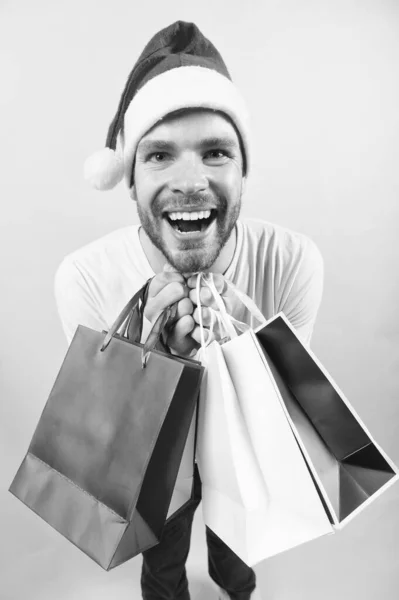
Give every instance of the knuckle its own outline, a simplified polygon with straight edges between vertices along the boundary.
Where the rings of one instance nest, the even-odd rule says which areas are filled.
[[[193,329],[195,325],[194,321],[191,315],[186,315],[177,321],[170,335],[170,341],[176,348],[181,348],[186,346],[188,341],[187,337]]]
[[[181,318],[177,320],[173,327],[172,331],[172,335],[173,335],[175,339],[179,339],[182,335],[182,333],[184,329],[184,321],[185,317],[181,317]]]
[[[191,288],[195,288],[197,280],[197,275],[193,276],[190,276],[187,280],[187,285]]]
[[[189,297],[192,302],[192,303],[197,304],[197,294],[195,289],[192,289],[189,293]]]
[[[181,283],[177,281],[172,281],[168,286],[168,290],[169,294],[173,296],[174,298],[179,299],[186,295],[186,291],[184,285]]]
[[[184,282],[184,278],[183,277],[179,272],[174,271],[172,272],[164,272],[165,277],[168,282],[178,281],[180,282]]]
[[[191,332],[195,325],[192,315],[185,315],[179,320],[182,332],[186,335],[187,333]]]
[[[151,291],[151,288],[155,289],[159,291],[167,285],[172,282],[176,281],[183,282],[184,280],[180,274],[176,272],[163,271],[154,276],[150,284],[149,290]]]
[[[191,301],[188,297],[185,297],[178,302],[178,317],[182,317],[186,315],[192,314],[193,310],[193,305]]]
[[[200,294],[201,301],[205,304],[209,304],[212,298],[211,291],[206,288],[202,288]]]
[[[194,312],[193,316],[196,321],[199,325],[201,317],[204,325],[207,325],[209,320],[209,312],[207,308],[202,306],[201,310],[197,307]]]
[[[201,342],[200,330],[198,326],[196,326],[191,333],[191,336],[199,345]]]

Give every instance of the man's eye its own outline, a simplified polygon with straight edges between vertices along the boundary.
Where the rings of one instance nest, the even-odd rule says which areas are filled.
[[[217,149],[213,150],[208,151],[205,155],[205,158],[216,159],[226,158],[227,154],[225,151]]]
[[[161,162],[165,161],[167,157],[167,153],[165,152],[154,152],[149,155],[148,154],[147,160],[154,162]]]

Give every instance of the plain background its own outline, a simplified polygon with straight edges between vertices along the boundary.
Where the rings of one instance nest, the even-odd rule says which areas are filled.
[[[399,4],[394,0],[297,0],[162,2],[71,0],[67,2],[2,0],[0,4],[1,233],[0,456],[0,600],[138,598],[139,557],[107,574],[37,518],[6,491],[24,455],[67,347],[57,316],[53,294],[53,276],[65,254],[118,227],[137,222],[136,212],[123,184],[111,192],[93,192],[83,180],[82,165],[87,155],[102,147],[129,71],[152,34],[178,19],[194,21],[220,51],[249,105],[253,127],[252,168],[244,201],[244,215],[266,219],[305,233],[316,241],[325,259],[325,292],[312,344],[314,350],[390,457],[399,464],[399,331],[398,306],[399,78]],[[256,568],[265,600],[354,600],[397,599],[399,580],[399,488],[396,484],[337,536],[325,538],[270,559]],[[213,598],[207,583],[200,509],[197,513],[190,563],[194,598]]]

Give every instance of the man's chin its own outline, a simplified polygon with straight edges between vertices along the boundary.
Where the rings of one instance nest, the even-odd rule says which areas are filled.
[[[202,251],[188,250],[186,251],[181,251],[173,253],[166,253],[165,255],[169,263],[180,273],[192,273],[201,271],[205,271],[211,268],[215,261],[219,253],[220,252],[210,253],[207,251]]]
[[[222,250],[229,238],[235,223],[236,219],[232,222],[231,227],[222,227],[215,222],[212,223],[205,235],[187,235],[187,238],[182,235],[175,235],[171,227],[162,220],[156,224],[151,222],[146,216],[139,213],[141,223],[147,237],[151,242],[163,255],[173,268],[174,267],[179,273],[191,273],[211,270],[215,262],[218,258]]]

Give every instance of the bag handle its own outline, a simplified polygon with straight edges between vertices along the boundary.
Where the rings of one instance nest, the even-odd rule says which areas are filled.
[[[153,326],[142,349],[142,368],[145,368],[151,351],[153,351],[158,345],[166,354],[171,354],[170,350],[164,342],[162,338],[163,335],[175,318],[177,309],[177,305],[176,303],[169,306],[160,313]]]
[[[138,341],[137,338],[141,337],[143,308],[149,285],[151,279],[146,282],[142,288],[138,290],[125,306],[110,328],[104,339],[101,349],[102,352],[106,349],[112,339],[125,322],[131,323],[133,316],[139,315],[139,319],[135,323],[136,327],[132,341]],[[122,335],[126,335],[126,326],[121,334]]]
[[[134,342],[140,342],[142,331],[144,312],[144,307],[151,278],[145,283],[143,287],[136,292],[123,309],[110,328],[105,337],[102,345],[100,351],[105,351],[112,339],[121,328],[120,333],[121,337],[125,337]],[[171,305],[164,310],[157,318],[147,338],[142,350],[142,369],[146,366],[150,354],[159,344],[163,351],[170,354],[170,350],[164,343],[162,339],[162,335],[169,324],[175,317],[176,311],[176,305]]]
[[[222,325],[228,338],[233,339],[238,336],[237,330],[244,333],[251,327],[237,320],[228,313],[222,297],[217,290],[214,282],[212,273],[202,273],[198,273],[196,290],[197,292],[197,303],[199,310],[201,316],[200,285],[201,280],[211,292],[218,310],[216,315],[219,326]],[[229,289],[242,303],[247,308],[251,315],[262,324],[267,321],[253,300],[238,288],[230,281],[226,279],[226,284]],[[202,320],[200,317],[200,327],[202,336]],[[211,317],[215,311],[210,309]]]
[[[237,332],[232,323],[230,316],[227,312],[225,304],[222,299],[216,288],[214,282],[213,275],[214,274],[210,273],[203,277],[205,285],[209,288],[212,294],[219,312],[219,317],[222,324],[229,338],[233,339],[238,336]]]
[[[227,286],[230,290],[244,305],[247,309],[251,315],[254,318],[262,325],[266,323],[266,319],[252,298],[251,298],[230,281],[225,279]],[[237,323],[241,323],[239,322],[229,315],[230,318]],[[242,323],[243,326],[247,325]],[[216,287],[215,289],[216,293],[217,293]]]
[[[201,341],[201,347],[203,350],[210,344],[214,327],[215,320],[220,324],[219,318],[217,313],[212,310],[210,311],[211,317],[211,323],[208,332],[208,336],[205,342],[204,329],[202,315],[202,305],[200,297],[201,277],[203,274],[199,272],[196,283],[197,305],[198,309],[200,333]]]

